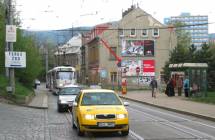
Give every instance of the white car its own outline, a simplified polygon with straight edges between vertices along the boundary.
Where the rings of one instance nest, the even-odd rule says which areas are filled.
[[[72,105],[74,100],[75,100],[76,95],[80,93],[81,89],[81,87],[77,85],[67,85],[65,86],[61,89],[60,90],[58,93],[58,98],[57,102],[58,112],[67,111],[65,110],[72,109]]]
[[[40,85],[40,81],[37,79],[35,79],[35,83],[36,85]]]

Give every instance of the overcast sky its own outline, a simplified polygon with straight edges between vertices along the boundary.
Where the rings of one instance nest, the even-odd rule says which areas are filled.
[[[106,22],[119,20],[121,19],[122,11],[128,9],[132,4],[139,4],[139,7],[145,11],[150,14],[155,18],[162,23],[165,17],[176,16],[180,15],[183,12],[188,12],[192,15],[209,15],[209,23],[214,23],[209,25],[209,33],[215,33],[215,11],[214,4],[214,0],[14,0],[16,3],[17,11],[20,11],[20,17],[22,21],[22,28],[33,30],[42,30],[61,29],[82,26],[94,26],[94,25]]]

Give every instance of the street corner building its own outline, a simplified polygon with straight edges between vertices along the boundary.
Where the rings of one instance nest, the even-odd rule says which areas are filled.
[[[97,25],[89,32],[82,35],[82,39],[81,56],[82,56],[80,74],[81,72],[81,82],[89,84],[97,84],[101,83],[102,86],[107,87],[118,87],[121,83],[122,79],[126,78],[128,88],[133,88],[141,86],[148,86],[150,82],[152,77],[154,77],[162,79],[163,73],[162,69],[164,66],[166,61],[168,61],[170,52],[176,45],[176,36],[175,32],[172,28],[162,24],[157,20],[147,13],[138,7],[132,5],[129,9],[123,12],[121,20],[106,23]]]

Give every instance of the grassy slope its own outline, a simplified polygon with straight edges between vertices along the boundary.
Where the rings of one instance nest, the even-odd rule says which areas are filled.
[[[16,82],[16,90],[14,96],[16,98],[20,98],[18,99],[23,98],[25,98],[25,96],[32,95],[34,93],[32,89],[29,89],[24,86],[20,83]],[[6,89],[6,88],[8,85],[8,81],[6,77],[2,75],[0,75],[0,96],[2,96],[6,97],[10,94],[7,94]]]

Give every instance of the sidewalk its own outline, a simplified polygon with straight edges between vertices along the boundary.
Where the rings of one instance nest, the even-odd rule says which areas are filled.
[[[205,119],[215,121],[215,105],[213,105],[202,103],[195,102],[187,100],[185,97],[181,96],[168,97],[163,93],[157,93],[157,97],[156,98],[152,98],[151,96],[151,92],[150,90],[144,91],[128,91],[128,93],[124,95],[123,95],[120,93],[119,92],[120,97],[131,100],[140,102],[146,104],[158,107],[169,110],[177,112],[194,116]]]
[[[47,109],[48,107],[48,94],[47,96],[48,89],[46,89],[44,84],[42,84],[36,87],[38,88],[34,90],[35,92],[35,96],[32,100],[27,106],[29,107],[41,109]]]

